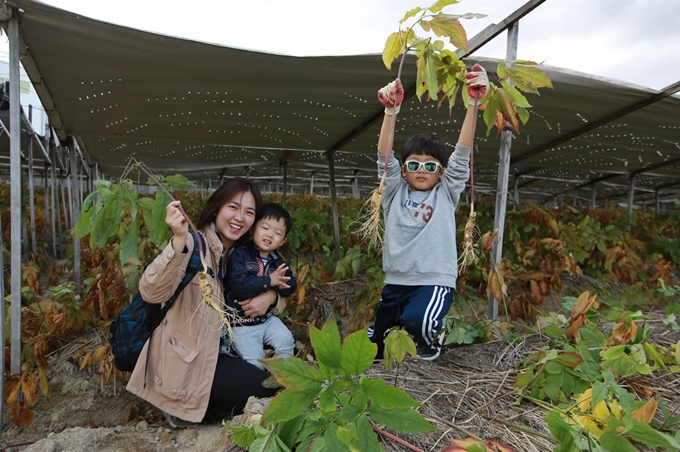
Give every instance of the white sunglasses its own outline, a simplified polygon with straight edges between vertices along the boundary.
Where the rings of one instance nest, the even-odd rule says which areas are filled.
[[[426,173],[433,173],[437,172],[438,168],[442,166],[439,162],[435,162],[431,161],[427,162],[422,162],[415,160],[409,160],[405,162],[404,166],[408,172],[418,172],[420,169],[422,167]]]

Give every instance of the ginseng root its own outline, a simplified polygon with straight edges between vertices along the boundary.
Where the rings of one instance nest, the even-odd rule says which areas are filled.
[[[378,248],[382,246],[383,227],[381,221],[381,205],[384,189],[381,181],[380,186],[374,190],[371,196],[361,209],[366,213],[361,215],[359,221],[361,225],[357,232],[360,238],[368,243],[369,247]]]
[[[470,213],[464,229],[464,237],[461,246],[461,251],[458,260],[458,272],[460,276],[467,271],[467,267],[477,264],[480,259],[475,244],[476,240],[479,236],[479,232],[476,223],[476,215],[473,202],[470,205]]]
[[[235,340],[231,326],[233,320],[238,318],[236,310],[223,304],[221,306],[215,299],[212,286],[205,272],[199,272],[199,285],[203,301],[218,314],[220,323],[217,327],[226,329],[226,332],[229,338],[232,342]]]

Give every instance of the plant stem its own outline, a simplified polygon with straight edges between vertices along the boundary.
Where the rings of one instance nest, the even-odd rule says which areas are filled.
[[[374,425],[372,425],[374,431],[384,436],[393,440],[410,449],[417,452],[425,452],[424,450],[417,447],[396,436],[385,431],[381,429]]]
[[[447,420],[440,418],[436,416],[430,415],[429,417],[432,419],[442,423],[463,433],[469,437],[479,441],[484,442],[484,440],[476,435],[470,432],[463,428],[458,426]]]
[[[139,163],[137,166],[144,172],[148,175],[151,180],[172,200],[170,201],[177,201],[153,174],[146,167],[143,163]],[[180,204],[178,207],[178,209],[186,219],[191,229],[198,235],[198,231],[193,223]],[[197,244],[199,248],[201,255],[204,255],[204,252],[201,240],[197,240]]]
[[[485,419],[497,422],[502,424],[510,428],[518,430],[553,442],[557,442],[558,440],[552,436],[541,433],[533,430],[529,428],[506,421],[505,420],[493,417],[485,417]]]

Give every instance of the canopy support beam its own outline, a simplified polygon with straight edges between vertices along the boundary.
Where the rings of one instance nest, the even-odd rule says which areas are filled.
[[[495,209],[494,224],[493,231],[498,231],[496,240],[494,242],[491,254],[491,261],[492,271],[500,271],[500,267],[502,262],[502,253],[504,238],[505,219],[507,211],[507,205],[512,138],[512,129],[507,121],[501,133],[501,147],[499,153],[499,165]],[[506,63],[508,67],[513,66],[517,56],[517,50],[519,27],[519,22],[514,22],[508,30],[506,56]],[[487,315],[489,319],[495,320],[498,316],[498,305],[499,301],[490,293],[488,299]]]

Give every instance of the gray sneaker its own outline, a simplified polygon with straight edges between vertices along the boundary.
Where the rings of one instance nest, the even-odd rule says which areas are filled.
[[[186,428],[190,426],[197,425],[195,423],[183,420],[164,411],[163,412],[164,416],[169,425],[174,429],[182,428]]]

